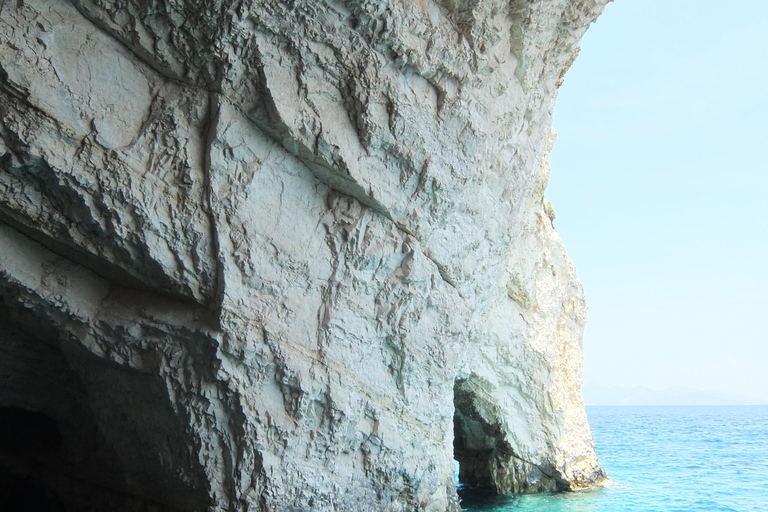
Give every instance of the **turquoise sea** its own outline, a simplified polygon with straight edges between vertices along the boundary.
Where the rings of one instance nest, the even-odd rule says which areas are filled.
[[[522,496],[492,496],[485,492],[464,488],[459,491],[465,511],[502,512],[522,511],[552,512],[768,512],[768,406],[636,406],[588,406],[587,410],[599,460],[611,479],[605,486],[594,490],[555,494]]]

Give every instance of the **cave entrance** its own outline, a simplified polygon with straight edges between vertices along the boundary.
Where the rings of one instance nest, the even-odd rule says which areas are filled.
[[[126,481],[121,461],[99,427],[90,405],[87,388],[77,372],[76,365],[89,363],[85,349],[58,340],[58,334],[45,323],[23,310],[10,306],[0,296],[0,417],[0,511],[27,512],[79,512],[172,510],[155,504],[161,501],[136,494]]]
[[[458,482],[472,487],[490,489],[499,492],[505,492],[510,488],[507,482],[509,475],[510,460],[513,454],[501,426],[501,415],[498,407],[494,404],[485,388],[487,384],[475,377],[464,379],[456,379],[454,386],[454,458],[458,464]]]
[[[45,512],[61,510],[60,504],[41,480],[30,475],[20,475],[9,470],[7,466],[19,466],[18,460],[27,458],[36,461],[55,456],[62,445],[62,438],[58,423],[52,418],[44,414],[13,406],[0,406],[0,503],[9,510],[20,512]]]
[[[62,437],[57,422],[47,415],[17,407],[0,406],[0,449],[14,453],[45,453],[53,451],[59,448],[62,442]]]

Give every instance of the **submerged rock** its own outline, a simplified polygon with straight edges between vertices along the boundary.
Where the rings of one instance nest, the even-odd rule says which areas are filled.
[[[458,511],[453,459],[459,460],[462,481],[506,493],[585,487],[602,479],[581,397],[582,337],[586,308],[582,286],[552,225],[554,214],[545,201],[553,106],[559,84],[578,51],[580,38],[608,0],[279,1],[275,0],[22,0],[0,4],[0,405],[4,437],[25,442],[0,444],[0,494],[22,482],[49,505],[91,510],[319,510]]]

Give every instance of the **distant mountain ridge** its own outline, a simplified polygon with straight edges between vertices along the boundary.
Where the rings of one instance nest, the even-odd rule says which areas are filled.
[[[653,390],[643,386],[631,387],[624,387],[589,383],[585,383],[584,388],[584,396],[586,405],[768,405],[768,401],[738,394],[703,391],[680,386],[676,386],[661,390]]]

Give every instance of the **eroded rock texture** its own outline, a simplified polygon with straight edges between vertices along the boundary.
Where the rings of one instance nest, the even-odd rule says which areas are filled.
[[[192,0],[8,0],[0,3],[0,379],[0,492],[9,500],[23,490],[52,510],[221,510],[456,511],[454,455],[464,482],[516,492],[575,488],[601,480],[581,397],[581,339],[586,309],[582,287],[544,208],[553,105],[558,85],[577,52],[580,38],[608,0]]]

